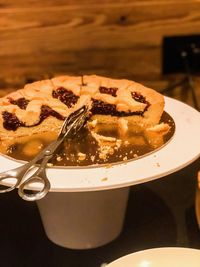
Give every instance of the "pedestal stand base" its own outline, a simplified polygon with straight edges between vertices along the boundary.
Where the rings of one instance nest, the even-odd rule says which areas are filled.
[[[122,230],[129,192],[129,187],[124,188],[89,192],[77,192],[73,193],[67,192],[51,192],[43,199],[37,202],[40,213],[46,234],[50,240],[58,245],[68,248],[75,249],[86,249],[98,247],[110,242],[118,236]]]

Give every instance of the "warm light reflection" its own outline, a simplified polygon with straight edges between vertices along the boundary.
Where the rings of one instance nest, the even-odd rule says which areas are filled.
[[[139,267],[150,267],[151,263],[152,262],[148,261],[145,260],[143,261],[139,264]]]

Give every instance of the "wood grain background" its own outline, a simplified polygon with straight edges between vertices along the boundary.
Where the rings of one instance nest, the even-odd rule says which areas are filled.
[[[195,34],[200,33],[200,1],[196,0],[107,0],[63,0],[0,0],[0,86],[4,87],[11,84],[19,85],[29,81],[64,73],[72,74],[93,73],[115,77],[125,77],[145,81],[161,80],[162,48],[162,42],[163,36]]]

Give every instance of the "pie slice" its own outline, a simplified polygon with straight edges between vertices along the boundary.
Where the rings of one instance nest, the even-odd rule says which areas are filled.
[[[90,122],[105,124],[117,124],[124,129],[128,129],[128,125],[138,125],[144,128],[153,127],[159,123],[164,107],[164,97],[157,92],[133,81],[112,79],[95,75],[77,76],[63,76],[47,80],[40,81],[28,84],[24,88],[11,93],[0,99],[0,140],[16,138],[22,136],[29,136],[34,134],[44,132],[59,132],[64,119],[77,109],[84,105],[89,105],[91,113]]]
[[[138,124],[143,127],[150,127],[155,125],[159,123],[162,114],[164,109],[164,96],[152,89],[146,87],[138,83],[132,81],[126,80],[121,80],[111,79],[92,75],[90,76],[83,76],[83,81],[84,85],[82,86],[81,93],[90,94],[92,102],[92,109],[93,119],[97,119],[98,123],[118,123],[120,118],[124,118],[129,124]]]

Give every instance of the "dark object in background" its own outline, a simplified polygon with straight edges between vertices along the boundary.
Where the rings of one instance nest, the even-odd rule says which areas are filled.
[[[200,73],[200,35],[190,35],[188,36],[177,36],[165,37],[163,38],[162,53],[163,60],[162,71],[163,74],[167,74],[184,73],[186,72],[186,68],[185,64],[184,59],[187,55],[187,60],[189,69],[191,74],[195,74]]]
[[[199,112],[199,105],[192,75],[200,73],[200,35],[192,35],[190,36],[180,36],[164,37],[162,46],[163,58],[162,63],[163,61],[162,70],[163,74],[174,74],[181,73],[185,74],[183,79],[174,84],[169,86],[162,91],[162,93],[167,93],[172,90],[179,86],[181,86],[190,91],[191,91],[194,106]]]

